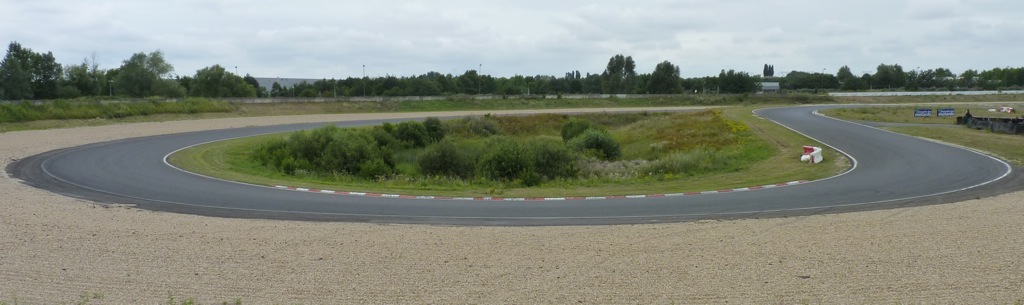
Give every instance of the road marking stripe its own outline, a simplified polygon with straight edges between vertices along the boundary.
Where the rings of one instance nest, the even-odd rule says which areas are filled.
[[[799,180],[782,183],[758,186],[698,192],[692,192],[661,194],[627,195],[597,196],[573,197],[461,197],[418,195],[392,194],[357,192],[340,191],[295,187],[280,185],[271,185],[272,188],[295,191],[339,195],[391,198],[410,199],[443,200],[476,201],[511,202],[532,201],[576,201],[599,200],[624,199],[640,199],[670,197],[704,195],[761,190],[796,185],[811,182],[807,180]]]

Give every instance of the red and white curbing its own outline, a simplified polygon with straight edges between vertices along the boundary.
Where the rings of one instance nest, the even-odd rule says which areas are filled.
[[[808,180],[802,180],[769,185],[711,191],[695,192],[660,194],[606,196],[570,197],[543,197],[527,198],[519,197],[515,198],[495,197],[461,197],[439,196],[429,196],[407,195],[344,191],[326,190],[276,185],[272,186],[278,189],[302,192],[367,197],[411,199],[447,200],[470,201],[568,201],[591,200],[630,199],[637,199],[671,197],[704,195],[750,191],[782,187],[803,184],[809,182]]]

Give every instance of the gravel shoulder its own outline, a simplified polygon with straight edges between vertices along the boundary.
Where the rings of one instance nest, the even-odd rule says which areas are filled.
[[[782,218],[647,225],[575,227],[460,227],[227,219],[147,211],[124,206],[103,205],[50,193],[24,185],[2,173],[0,190],[0,303],[35,304],[75,303],[85,294],[102,296],[89,304],[167,303],[168,298],[191,298],[202,304],[241,301],[246,304],[399,303],[611,303],[650,304],[699,303],[911,303],[1010,304],[1024,299],[1024,192],[949,204],[875,211]],[[4,167],[13,160],[54,149],[103,141],[160,134],[246,126],[391,117],[419,117],[423,113],[316,115],[164,122],[5,133],[0,135],[0,162]]]

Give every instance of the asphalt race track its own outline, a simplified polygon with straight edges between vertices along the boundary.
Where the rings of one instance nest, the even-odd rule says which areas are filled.
[[[30,185],[70,196],[111,204],[133,204],[142,209],[225,217],[326,221],[443,224],[448,225],[570,225],[674,222],[711,219],[774,217],[867,210],[951,202],[1003,193],[1021,188],[1021,177],[1005,162],[971,151],[893,133],[862,125],[815,115],[816,110],[833,106],[802,106],[757,110],[758,115],[823,142],[854,160],[854,169],[836,177],[798,185],[760,190],[689,196],[630,199],[552,201],[476,201],[385,198],[299,192],[212,179],[181,171],[165,164],[163,157],[181,148],[207,142],[261,134],[314,128],[324,124],[304,124],[217,130],[129,139],[88,145],[49,152],[23,159],[9,165],[7,169],[10,174]],[[382,121],[337,122],[340,127],[376,124]]]

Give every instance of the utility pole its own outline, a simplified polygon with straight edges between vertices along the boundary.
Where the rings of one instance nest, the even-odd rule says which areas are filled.
[[[824,90],[824,82],[825,74],[824,74],[827,68],[823,68],[822,71],[820,78],[820,88],[823,92]]]
[[[365,65],[366,64],[362,65],[362,73],[363,81],[362,79],[363,93],[364,98],[366,95],[366,83],[365,85],[366,80],[365,69]]]

